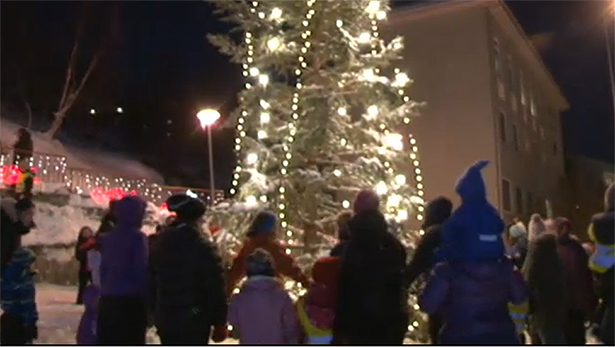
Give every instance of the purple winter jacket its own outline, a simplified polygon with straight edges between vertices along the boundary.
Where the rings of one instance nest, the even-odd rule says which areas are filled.
[[[147,237],[140,229],[145,212],[146,203],[136,196],[128,196],[115,203],[113,213],[117,223],[113,229],[100,237],[100,244],[101,262],[100,266],[101,296],[145,296],[147,291],[148,257]]]
[[[424,312],[431,314],[438,314],[443,317],[444,325],[440,333],[441,343],[445,345],[449,344],[519,344],[515,331],[515,327],[508,310],[508,303],[520,304],[526,301],[528,297],[528,290],[520,273],[514,267],[513,262],[506,258],[498,261],[494,261],[455,263],[440,263],[435,268],[419,298],[419,304]]]
[[[77,345],[97,345],[98,343],[96,336],[96,322],[98,314],[98,303],[100,295],[100,291],[95,285],[91,284],[85,290],[83,294],[83,301],[85,309],[80,321],[77,332],[76,341]]]

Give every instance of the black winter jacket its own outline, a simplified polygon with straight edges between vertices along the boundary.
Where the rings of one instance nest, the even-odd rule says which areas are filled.
[[[203,328],[226,323],[227,302],[222,262],[215,245],[195,226],[177,222],[156,237],[156,245],[151,256],[151,263],[152,279],[154,290],[155,323],[159,332],[168,336],[179,334],[183,336],[190,334],[200,334]]]
[[[425,221],[422,227],[426,232],[419,241],[406,271],[406,280],[409,286],[422,274],[430,272],[435,264],[437,250],[440,246],[441,242],[441,226],[450,216],[452,208],[452,203],[446,198],[442,197],[438,197],[427,204],[425,212]]]
[[[390,332],[402,338],[408,324],[407,290],[403,276],[405,268],[406,254],[404,247],[394,236],[387,231],[387,224],[380,212],[368,211],[355,215],[349,222],[351,237],[342,260],[338,285],[337,307],[334,328],[334,334],[348,337],[351,344],[361,341],[378,342],[386,344],[397,342],[394,336],[385,336]]]

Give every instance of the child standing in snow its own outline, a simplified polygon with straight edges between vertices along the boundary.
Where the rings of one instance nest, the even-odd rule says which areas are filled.
[[[31,267],[35,260],[34,254],[30,251],[21,247],[20,237],[17,237],[16,243],[17,245],[16,250],[12,254],[10,260],[5,269],[0,283],[0,300],[3,313],[0,319],[0,344],[5,345],[22,345],[31,344],[38,336],[38,332],[36,324],[38,320],[38,314],[35,299],[34,272]]]
[[[457,184],[456,190],[462,199],[462,204],[445,223],[443,227],[443,257],[446,261],[436,265],[419,299],[419,305],[427,314],[438,314],[442,316],[444,324],[440,332],[439,342],[445,345],[520,344],[515,326],[509,311],[509,304],[522,305],[527,301],[528,295],[523,278],[510,259],[505,257],[504,243],[501,235],[504,228],[504,224],[497,212],[487,201],[485,186],[480,172],[489,162],[481,161],[469,168]]]
[[[87,252],[87,260],[92,279],[92,283],[88,286],[85,289],[82,297],[85,308],[85,310],[81,318],[77,332],[76,341],[78,345],[97,345],[96,331],[97,329],[98,303],[100,296],[100,262],[101,260],[100,253],[95,245],[94,248]]]
[[[298,344],[300,332],[296,312],[291,298],[280,281],[275,275],[275,266],[273,258],[266,250],[258,248],[247,257],[247,273],[248,279],[244,283],[239,294],[233,297],[229,306],[228,321],[239,333],[240,344],[252,344],[283,345]]]
[[[306,294],[297,301],[297,309],[299,320],[302,326],[306,344],[330,344],[333,339],[333,325],[335,317],[335,309],[337,290],[337,281],[339,276],[340,264],[340,259],[336,257],[328,257],[318,260],[314,265],[312,271],[313,282]]]

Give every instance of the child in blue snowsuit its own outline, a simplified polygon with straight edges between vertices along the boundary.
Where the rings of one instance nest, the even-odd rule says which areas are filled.
[[[509,304],[522,308],[526,304],[528,296],[527,289],[521,275],[511,260],[505,257],[505,246],[502,237],[504,230],[504,224],[497,211],[487,200],[485,187],[480,171],[488,165],[488,161],[479,161],[467,169],[456,185],[456,191],[461,198],[462,203],[442,226],[442,242],[436,258],[443,261],[436,265],[418,301],[423,311],[429,314],[437,314],[441,316],[444,324],[440,330],[439,343],[446,345],[460,345],[498,344],[509,345],[520,344],[515,323],[512,319]]]
[[[450,262],[461,261],[473,261],[490,260],[502,258],[505,251],[505,247],[502,237],[505,225],[497,210],[486,200],[486,189],[480,171],[490,163],[487,161],[479,161],[468,168],[459,180],[456,186],[456,191],[462,199],[461,205],[454,211],[449,219],[443,224],[441,253],[440,257]]]
[[[13,253],[0,281],[0,304],[3,311],[0,324],[1,345],[22,345],[31,344],[38,336],[36,324],[38,320],[38,314],[35,299],[34,272],[31,267],[35,260],[34,254],[30,251],[24,248],[18,247]]]

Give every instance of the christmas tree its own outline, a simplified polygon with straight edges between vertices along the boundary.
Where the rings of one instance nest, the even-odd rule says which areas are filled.
[[[353,0],[349,1],[273,1],[214,1],[218,12],[236,26],[230,35],[212,35],[209,40],[235,62],[242,65],[246,83],[239,96],[239,107],[231,119],[237,127],[235,146],[238,157],[230,192],[236,202],[231,206],[218,207],[218,216],[229,233],[225,240],[239,240],[253,212],[265,208],[277,211],[280,221],[280,237],[287,245],[287,252],[309,263],[323,248],[331,247],[332,226],[338,213],[349,207],[354,196],[360,189],[371,188],[381,195],[382,207],[392,228],[412,254],[415,242],[422,232],[416,227],[423,218],[423,189],[417,145],[410,131],[410,123],[418,105],[405,94],[410,82],[409,76],[390,64],[399,57],[403,46],[401,37],[386,43],[379,35],[379,22],[385,20],[389,9],[386,1]],[[421,316],[415,314],[408,329],[416,340],[423,340],[418,328],[422,323]],[[410,308],[417,310],[416,299],[412,295]]]

